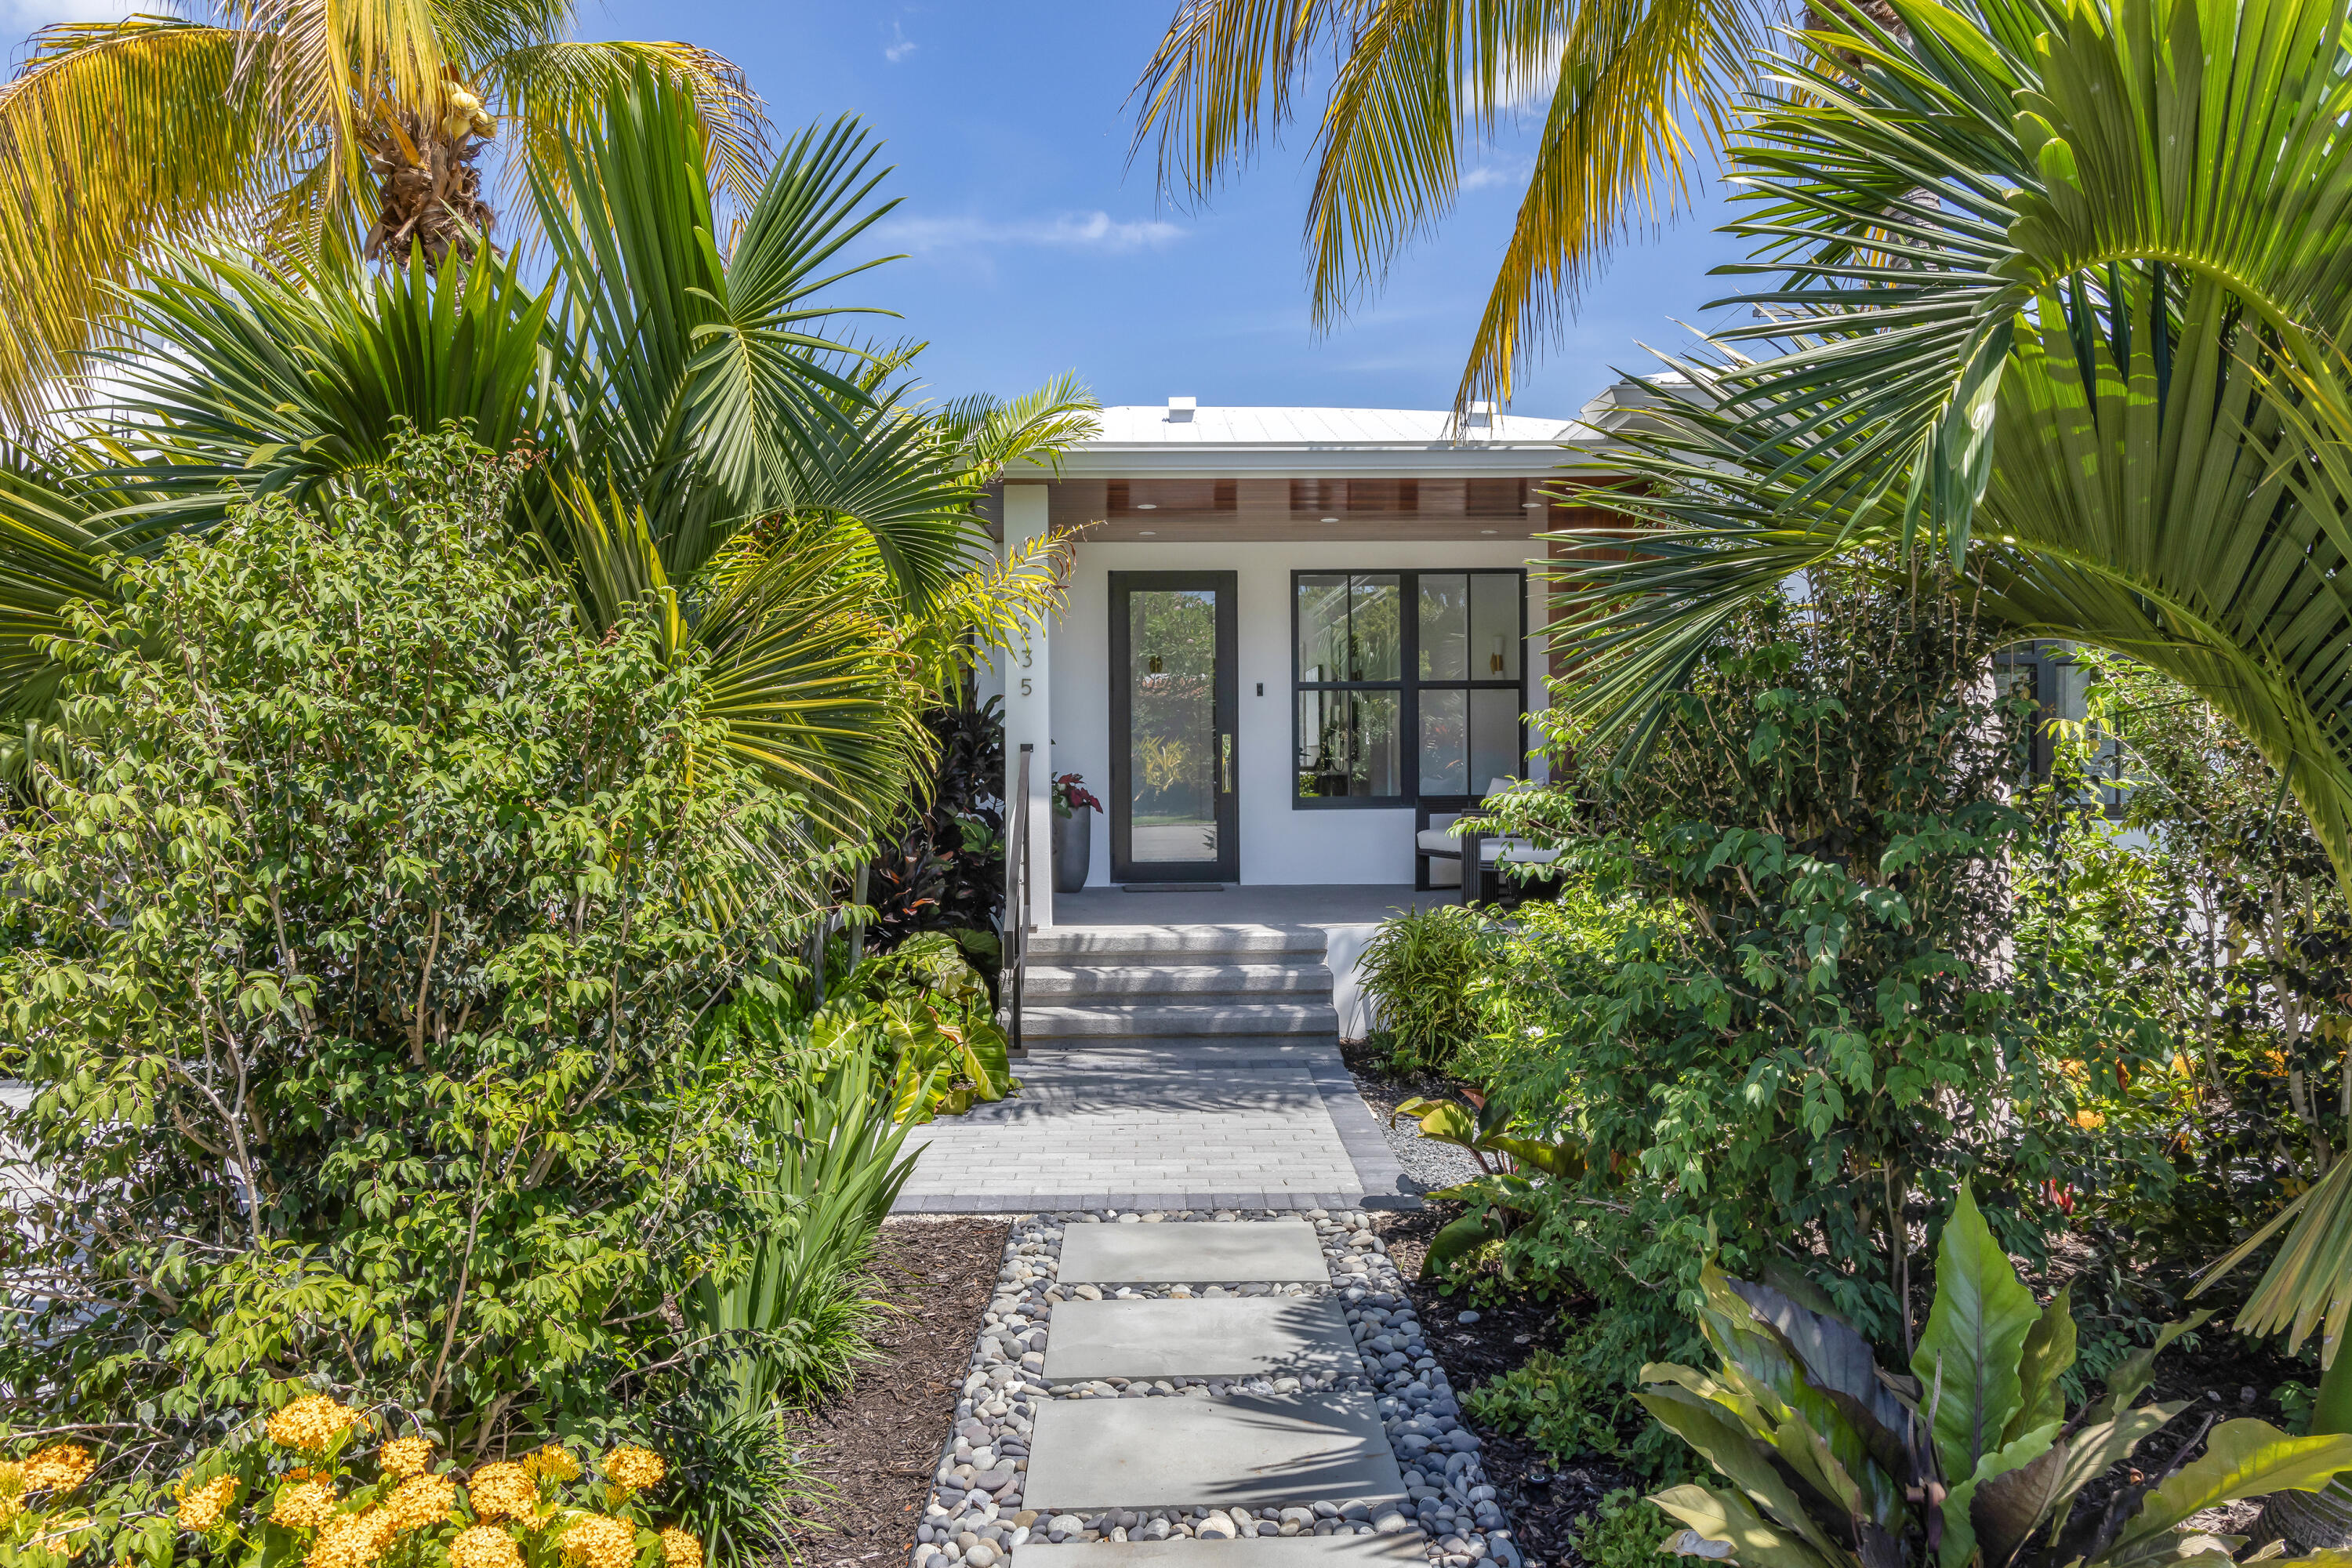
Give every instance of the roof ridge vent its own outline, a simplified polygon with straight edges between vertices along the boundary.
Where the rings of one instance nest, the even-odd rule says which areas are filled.
[[[1193,419],[1197,407],[1197,399],[1193,396],[1171,396],[1168,400],[1167,419],[1171,422],[1189,422]]]

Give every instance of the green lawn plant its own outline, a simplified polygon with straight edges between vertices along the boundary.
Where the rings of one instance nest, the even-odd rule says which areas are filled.
[[[812,1026],[820,1048],[862,1050],[887,1066],[893,1116],[900,1121],[925,1122],[940,1114],[961,1115],[975,1103],[995,1102],[1020,1089],[1011,1072],[1007,1040],[997,1022],[987,982],[971,966],[953,935],[926,931],[857,966],[842,993],[821,1008]]]
[[[1642,1403],[1717,1474],[1722,1484],[1672,1486],[1651,1500],[1685,1526],[1668,1549],[1764,1568],[2098,1568],[2189,1563],[2224,1568],[2243,1539],[2181,1527],[2195,1515],[2225,1503],[2285,1490],[2315,1491],[2352,1463],[2352,1436],[2293,1436],[2258,1420],[2205,1418],[2179,1436],[2165,1463],[2145,1465],[2096,1502],[2077,1507],[2080,1495],[2191,1407],[2188,1402],[2136,1405],[2158,1353],[2208,1315],[2172,1325],[2110,1374],[2102,1396],[2069,1413],[2064,1390],[2077,1353],[2067,1291],[2038,1306],[1964,1186],[1940,1234],[1932,1309],[1904,1373],[1881,1366],[1870,1342],[1847,1323],[1777,1290],[1705,1268],[1701,1327],[1718,1361],[1713,1373],[1671,1363],[1646,1368]]]
[[[1512,1113],[1504,1101],[1465,1089],[1459,1101],[1410,1097],[1396,1107],[1391,1121],[1415,1119],[1419,1136],[1466,1149],[1478,1163],[1482,1174],[1469,1182],[1430,1192],[1433,1199],[1465,1203],[1466,1211],[1441,1228],[1426,1248],[1421,1271],[1423,1278],[1440,1277],[1486,1246],[1503,1239],[1517,1222],[1537,1209],[1536,1178],[1575,1177],[1582,1173],[1582,1151],[1571,1139],[1530,1137],[1511,1131]]]
[[[135,1463],[166,1462],[184,1436],[283,1376],[311,1376],[356,1400],[396,1399],[467,1455],[614,1408],[638,1369],[676,1358],[662,1304],[679,1284],[743,1244],[750,1215],[701,1195],[730,1184],[744,1152],[729,1130],[793,1063],[749,1056],[726,1075],[701,1072],[691,1049],[700,1016],[795,946],[848,861],[806,842],[806,814],[725,744],[701,658],[676,656],[644,619],[585,627],[562,584],[509,546],[505,513],[517,466],[449,434],[406,435],[379,469],[353,472],[303,508],[273,499],[239,506],[230,527],[122,564],[119,595],[73,610],[58,644],[69,721],[49,731],[0,827],[13,883],[0,927],[0,1068],[33,1091],[3,1129],[17,1227],[0,1263],[14,1318],[0,1340],[0,1386],[11,1424],[109,1423]]]
[[[1460,1048],[1478,1033],[1480,1025],[1472,988],[1482,968],[1492,917],[1473,908],[1448,904],[1399,913],[1383,921],[1358,961],[1359,984],[1381,1031],[1390,1044],[1395,1067],[1402,1070],[1443,1070]]]

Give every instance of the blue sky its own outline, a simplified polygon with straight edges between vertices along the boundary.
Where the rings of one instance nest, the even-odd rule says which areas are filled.
[[[906,332],[931,342],[920,370],[938,395],[1019,392],[1066,369],[1085,375],[1106,403],[1156,403],[1183,394],[1208,403],[1441,407],[1450,404],[1467,340],[1509,224],[1525,155],[1508,144],[1496,151],[1439,236],[1414,247],[1378,296],[1327,337],[1311,331],[1301,245],[1307,137],[1295,132],[1200,212],[1160,202],[1150,165],[1129,168],[1128,91],[1164,26],[1174,0],[998,0],[992,4],[754,3],[749,0],[588,0],[580,16],[583,37],[687,38],[737,59],[784,129],[854,111],[885,138],[898,197],[887,248],[912,254],[863,281],[863,301],[900,310]],[[1610,380],[1612,366],[1644,366],[1640,342],[1677,346],[1701,304],[1729,287],[1706,270],[1737,254],[1732,242],[1709,231],[1723,208],[1711,194],[1697,214],[1620,249],[1566,334],[1521,384],[1517,412],[1568,416]],[[126,0],[0,0],[0,38],[69,16],[121,15]]]

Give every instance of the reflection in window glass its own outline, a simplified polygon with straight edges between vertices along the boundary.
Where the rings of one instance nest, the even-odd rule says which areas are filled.
[[[1217,858],[1214,787],[1215,594],[1207,591],[1137,590],[1129,593],[1129,809],[1131,856],[1138,862],[1181,863]]]
[[[1298,678],[1307,683],[1347,679],[1348,577],[1343,574],[1306,574],[1297,578]]]
[[[1424,689],[1420,696],[1419,791],[1423,794],[1454,795],[1468,793],[1465,770],[1467,749],[1467,691],[1458,689]]]
[[[1353,575],[1349,580],[1349,672],[1345,679],[1360,681],[1392,681],[1401,679],[1402,633],[1400,577],[1390,575]]]
[[[1519,752],[1520,696],[1516,691],[1490,689],[1470,691],[1468,791],[1484,795],[1491,780],[1518,776],[1525,769]],[[1424,704],[1432,694],[1423,693]]]
[[[1423,679],[1462,679],[1469,677],[1469,628],[1470,577],[1457,574],[1423,574],[1416,579],[1419,605],[1419,673]]]
[[[1520,611],[1518,578],[1492,574],[1470,577],[1470,679],[1518,679],[1520,671],[1519,656]]]
[[[1315,798],[1393,797],[1402,795],[1402,771],[1401,697],[1396,691],[1321,691],[1298,693],[1300,748],[1297,774],[1299,795]]]

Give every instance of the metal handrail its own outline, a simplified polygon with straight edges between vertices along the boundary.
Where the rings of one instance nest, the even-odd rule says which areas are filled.
[[[1031,773],[1034,742],[1019,745],[1019,759],[1008,846],[1008,867],[1011,881],[1007,890],[1008,928],[1001,951],[1000,990],[1009,996],[1009,1048],[1013,1054],[1025,1054],[1022,1026],[1023,992],[1028,934],[1032,927],[1029,867]]]

